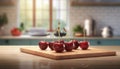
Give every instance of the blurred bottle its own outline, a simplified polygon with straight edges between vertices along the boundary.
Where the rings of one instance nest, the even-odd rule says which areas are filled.
[[[61,37],[66,36],[66,32],[67,32],[65,28],[63,27],[61,30],[60,23],[61,22],[58,22],[58,26],[56,30],[55,31],[54,35],[58,37]]]
[[[112,37],[113,35],[113,30],[111,26],[107,26],[103,28],[101,33],[102,37],[107,38],[108,37]]]
[[[88,36],[95,36],[95,21],[92,19],[90,18],[86,18],[88,19],[85,19],[84,23],[85,35]]]

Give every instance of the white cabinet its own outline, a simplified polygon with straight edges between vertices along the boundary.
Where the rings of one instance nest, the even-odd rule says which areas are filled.
[[[14,5],[14,0],[0,0],[0,6],[7,6]]]

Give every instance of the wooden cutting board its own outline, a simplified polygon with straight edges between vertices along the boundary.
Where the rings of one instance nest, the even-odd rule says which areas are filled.
[[[116,52],[114,51],[105,50],[101,49],[90,48],[87,50],[80,50],[82,49],[73,50],[72,52],[68,52],[64,51],[63,53],[56,53],[55,51],[47,50],[41,50],[37,47],[28,47],[26,48],[20,48],[20,51],[26,53],[35,55],[49,58],[57,60],[67,59],[80,58],[96,57],[109,56],[115,56],[116,54]]]

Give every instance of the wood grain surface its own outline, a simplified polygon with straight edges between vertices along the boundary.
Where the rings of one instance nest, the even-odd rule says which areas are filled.
[[[20,50],[21,52],[30,54],[39,56],[53,59],[58,60],[67,59],[82,58],[95,57],[110,56],[115,56],[116,54],[116,52],[114,51],[99,49],[94,48],[90,48],[87,50],[80,50],[82,49],[73,50],[72,52],[68,52],[64,51],[63,53],[56,53],[55,51],[47,50],[49,49],[45,50],[41,50],[37,47],[33,47],[35,48],[31,47],[33,48],[27,47],[25,48],[20,48]]]

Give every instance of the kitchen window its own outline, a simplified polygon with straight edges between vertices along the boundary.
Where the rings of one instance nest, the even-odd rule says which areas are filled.
[[[55,30],[59,21],[60,21],[61,25],[61,27],[64,27],[65,25],[65,28],[68,28],[68,6],[67,2],[68,4],[67,0],[20,0],[20,22],[24,23],[26,29],[28,29],[32,27],[43,27],[49,30],[50,31],[51,31]]]

